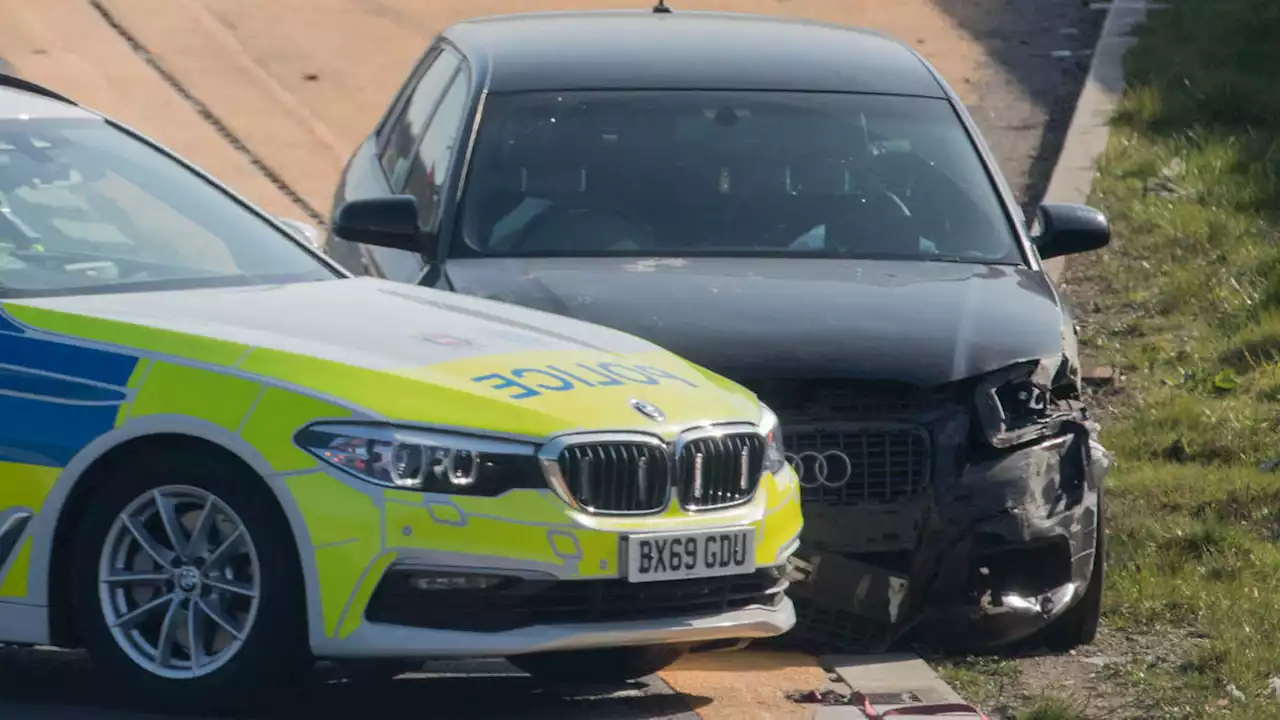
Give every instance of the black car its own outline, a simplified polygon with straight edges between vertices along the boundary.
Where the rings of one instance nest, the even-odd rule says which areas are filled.
[[[336,196],[329,252],[351,270],[535,307],[619,328],[657,343],[751,388],[782,417],[786,443],[805,489],[804,576],[791,589],[802,617],[795,636],[849,649],[884,649],[916,627],[966,647],[1000,645],[1034,636],[1056,647],[1090,643],[1097,630],[1103,579],[1102,483],[1111,462],[1083,405],[1074,325],[1041,260],[1102,247],[1111,238],[1106,218],[1086,206],[1044,205],[1033,235],[969,114],[942,78],[913,49],[872,32],[806,21],[677,10],[673,12],[580,12],[500,16],[463,22],[446,29],[426,52],[377,127],[350,159]]]

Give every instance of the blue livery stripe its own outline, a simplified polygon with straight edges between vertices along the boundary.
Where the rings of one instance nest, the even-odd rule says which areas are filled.
[[[0,365],[0,394],[17,394],[70,403],[93,404],[122,403],[126,398],[126,390],[114,389],[63,378],[46,375],[20,368],[11,368]]]
[[[72,457],[90,442],[113,428],[119,404],[99,405],[87,405],[58,403],[0,394],[0,460],[36,465],[64,467]]]
[[[14,321],[4,312],[2,307],[0,307],[0,333],[21,334],[24,329]]]
[[[121,387],[126,385],[138,361],[135,356],[99,349],[68,344],[54,340],[23,335],[0,333],[0,364],[38,370],[79,379]]]

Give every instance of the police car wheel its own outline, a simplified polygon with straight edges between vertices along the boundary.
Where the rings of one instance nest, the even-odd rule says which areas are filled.
[[[302,580],[296,548],[287,520],[264,482],[244,466],[186,448],[181,452],[154,452],[116,466],[98,483],[76,523],[70,582],[74,616],[83,644],[99,669],[113,675],[119,686],[143,704],[176,707],[238,708],[256,702],[266,690],[300,679],[308,653]]]
[[[560,683],[566,682],[589,683],[616,683],[642,678],[669,667],[687,653],[688,647],[681,645],[659,645],[541,653],[508,657],[510,663],[540,681]]]

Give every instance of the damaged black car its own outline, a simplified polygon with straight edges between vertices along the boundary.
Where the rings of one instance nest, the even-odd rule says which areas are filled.
[[[1029,226],[965,107],[935,71],[911,48],[871,32],[772,17],[685,12],[559,13],[466,21],[445,31],[415,69],[377,129],[352,156],[338,192],[329,252],[352,270],[507,301],[619,328],[657,343],[754,390],[781,418],[790,461],[802,480],[806,521],[792,595],[800,614],[794,638],[846,650],[881,650],[916,631],[969,648],[999,646],[1035,637],[1062,648],[1091,642],[1097,630],[1103,582],[1103,483],[1111,461],[1083,402],[1075,326],[1041,261],[1103,247],[1111,238],[1106,218],[1083,205],[1044,205]]]

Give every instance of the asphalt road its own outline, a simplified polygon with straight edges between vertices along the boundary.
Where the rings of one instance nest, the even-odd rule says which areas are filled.
[[[407,674],[383,685],[359,686],[341,682],[320,683],[266,700],[256,712],[235,717],[259,720],[310,718],[377,718],[384,720],[403,718],[519,718],[626,720],[697,720],[690,708],[707,700],[675,694],[656,677],[623,687],[588,687],[545,690],[501,661],[466,663],[430,663],[421,674]],[[53,650],[0,647],[0,718],[7,720],[202,720],[220,717],[201,712],[201,708],[174,708],[161,714],[143,711],[138,704],[105,685],[82,653]]]
[[[208,1],[210,23],[191,20],[208,0],[177,4],[150,0],[106,0],[107,6],[200,98],[287,178],[323,204],[348,149],[363,135],[429,37],[448,16],[501,10],[504,2],[519,7],[597,4],[596,0],[437,0],[338,0]],[[1040,198],[1055,158],[1103,16],[1079,0],[887,0],[857,4],[844,0],[787,0],[786,12],[883,27],[924,52],[965,97],[1019,199],[1029,207]],[[76,0],[0,0],[0,52],[20,71],[154,134],[274,212],[297,215],[297,210],[149,68],[85,1]],[[280,697],[255,718],[579,718],[692,719],[692,711],[714,701],[720,717],[761,717],[755,711],[734,711],[734,700],[765,684],[763,671],[724,674],[741,679],[737,688],[705,692],[715,698],[678,696],[658,679],[627,688],[548,693],[505,665],[483,666],[435,666],[380,687],[326,685]],[[174,708],[164,714],[145,714],[109,688],[79,653],[0,647],[0,720],[120,720],[208,718],[199,708]],[[769,3],[764,0],[699,0],[698,5],[761,11]],[[317,122],[322,142],[304,143],[306,125],[298,116]],[[390,12],[393,23],[358,32],[381,16]],[[296,17],[288,33],[278,31],[285,16]],[[645,3],[598,0],[600,5]],[[288,15],[305,4],[308,13]]]

